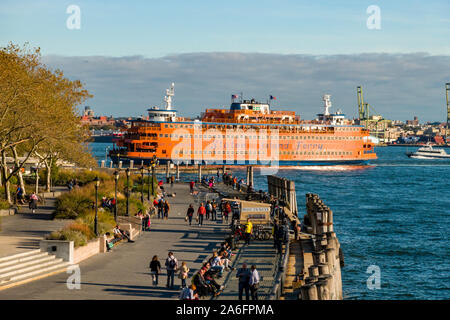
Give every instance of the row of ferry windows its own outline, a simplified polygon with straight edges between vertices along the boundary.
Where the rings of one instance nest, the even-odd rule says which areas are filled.
[[[194,128],[194,125],[184,125],[180,124],[181,125],[173,124],[165,124],[164,127],[167,128]],[[340,131],[359,131],[359,127],[336,127],[335,130]],[[203,128],[207,128],[208,127],[212,129],[218,127],[214,125],[202,124],[201,127]],[[283,128],[289,129],[300,128],[304,128],[300,126],[283,126]],[[272,126],[269,126],[259,125],[255,127],[259,129],[264,128],[272,128]],[[237,125],[224,125],[222,126],[227,126],[231,127],[231,126],[235,127]],[[236,127],[241,128],[245,126],[239,125]],[[244,125],[247,127],[253,128],[253,126]],[[195,125],[195,126],[199,128],[200,126],[201,125]]]
[[[320,136],[280,136],[279,139],[282,140],[362,140],[362,137],[350,136],[346,137],[336,136],[331,136],[326,137]],[[183,138],[181,137],[188,138],[215,138],[216,136],[212,135],[188,135],[166,134],[159,134],[159,138]],[[249,139],[257,139],[257,136],[245,136]],[[240,136],[236,136],[236,138],[245,138],[241,134]],[[217,136],[217,137],[225,138],[224,134],[222,136]],[[226,138],[232,138],[230,135],[227,135]]]
[[[301,152],[295,151],[297,152],[284,151],[286,152],[281,152],[281,154],[288,155],[352,155],[352,152],[351,152],[343,151],[345,152],[324,151],[316,152],[318,151],[306,152]],[[217,151],[219,152],[211,151],[193,151],[191,150],[190,154],[229,154],[227,155],[234,154],[249,154],[249,152],[247,151],[233,152],[235,151]],[[266,152],[254,151],[250,151],[250,154],[266,154]],[[183,152],[178,153],[183,155]]]

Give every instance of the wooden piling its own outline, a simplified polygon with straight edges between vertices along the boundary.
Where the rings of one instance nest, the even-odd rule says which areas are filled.
[[[167,161],[166,166],[166,178],[169,178],[170,176],[170,163],[171,162]]]

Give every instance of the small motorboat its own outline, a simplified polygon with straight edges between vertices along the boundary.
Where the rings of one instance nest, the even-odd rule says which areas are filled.
[[[442,149],[434,149],[431,144],[427,144],[427,145],[418,149],[417,151],[413,152],[406,152],[406,155],[411,158],[420,159],[450,159],[450,155],[449,155]]]

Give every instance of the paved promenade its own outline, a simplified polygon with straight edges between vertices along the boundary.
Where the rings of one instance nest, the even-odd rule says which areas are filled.
[[[39,249],[39,241],[47,234],[51,232],[62,228],[69,220],[50,220],[54,209],[55,198],[51,197],[45,199],[45,204],[39,204],[36,213],[32,214],[27,205],[20,206],[19,213],[13,216],[6,216],[1,218],[0,235],[0,257],[11,255],[33,249]],[[66,187],[55,187],[53,191],[67,191]]]
[[[81,277],[81,290],[69,290],[66,285],[68,274],[63,273],[39,280],[23,285],[0,291],[0,299],[128,299],[132,300],[141,299],[178,299],[180,284],[180,280],[175,278],[175,290],[170,290],[165,287],[166,281],[164,262],[168,252],[172,250],[179,261],[186,261],[191,270],[190,275],[197,271],[204,259],[210,256],[224,238],[226,229],[221,223],[208,221],[201,227],[196,225],[190,226],[183,220],[187,209],[186,203],[191,199],[194,204],[194,198],[188,194],[188,184],[175,184],[172,191],[169,185],[165,187],[167,191],[176,193],[176,197],[168,198],[171,208],[168,220],[153,219],[151,231],[140,236],[135,243],[122,243],[115,247],[112,252],[96,255],[80,263]],[[158,255],[163,267],[163,273],[160,277],[158,287],[153,287],[148,267],[149,262],[153,255]]]

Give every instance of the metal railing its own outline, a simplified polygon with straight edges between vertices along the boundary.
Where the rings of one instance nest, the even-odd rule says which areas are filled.
[[[284,254],[280,255],[278,263],[276,269],[274,280],[274,284],[268,296],[268,300],[278,300],[280,297],[284,292],[284,288],[285,274],[287,266],[289,254],[289,250],[290,242],[287,242]]]

